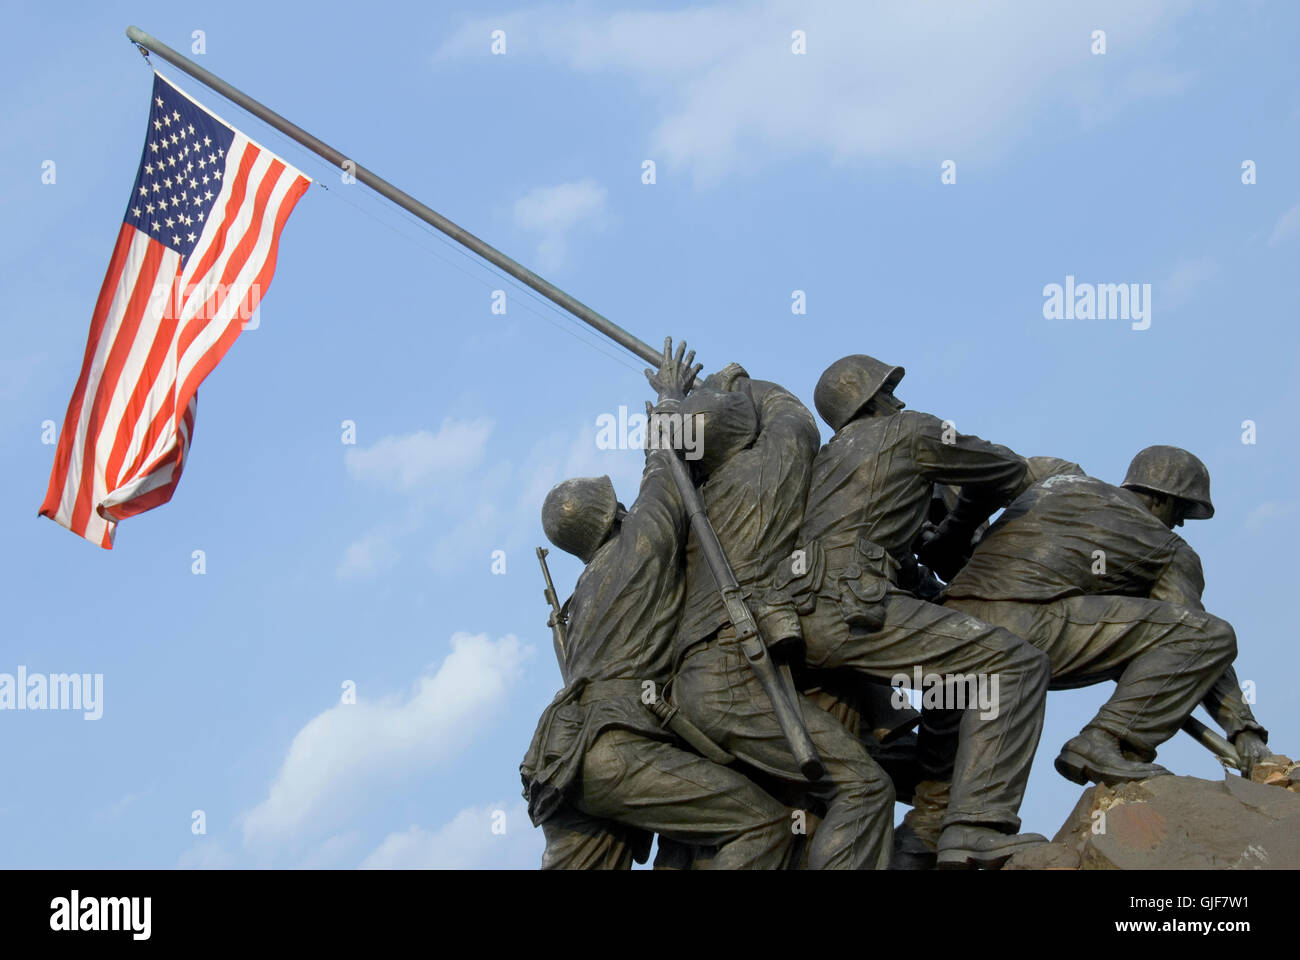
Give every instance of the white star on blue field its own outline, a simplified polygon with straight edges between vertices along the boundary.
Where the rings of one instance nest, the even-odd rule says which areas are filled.
[[[200,232],[220,143],[152,98],[152,73],[123,35],[132,21],[653,344],[684,337],[709,371],[733,361],[811,401],[818,374],[837,357],[862,351],[907,368],[901,399],[1024,455],[1060,455],[1115,483],[1136,451],[1152,443],[1186,446],[1210,467],[1216,516],[1181,529],[1205,563],[1207,607],[1236,626],[1239,672],[1278,751],[1300,755],[1300,716],[1290,687],[1300,668],[1291,608],[1300,517],[1295,419],[1300,409],[1300,327],[1293,284],[1300,247],[1300,103],[1292,50],[1300,16],[1288,3],[1097,2],[1067,13],[1034,3],[881,6],[844,2],[505,5],[381,3],[369,15],[392,26],[383,45],[360,43],[352,22],[238,0],[198,14],[146,0],[127,10],[10,9],[10,32],[29,38],[0,61],[5,348],[0,354],[1,672],[103,674],[103,712],[0,710],[0,753],[10,774],[0,804],[0,866],[415,866],[536,868],[543,844],[522,810],[518,767],[540,712],[559,687],[535,550],[544,493],[564,476],[610,474],[624,503],[634,498],[641,453],[596,447],[596,418],[649,397],[641,362],[484,265],[339,171],[161,61],[157,69],[214,112],[316,179],[283,230],[274,285],[259,316],[207,380],[185,473],[170,504],[122,522],[110,553],[37,516],[66,406],[78,373],[95,300],[124,212],[183,251]],[[1080,794],[1050,763],[1109,693],[1105,685],[1053,695],[1022,814],[1026,829],[1054,834]],[[1148,328],[1120,319],[1045,318],[1044,289],[1069,277],[1086,284],[1150,285]],[[1217,780],[1223,772],[1208,752],[1181,733],[1159,756],[1174,771]],[[556,587],[567,594],[579,564],[552,550]]]
[[[142,157],[132,193],[133,201],[124,220],[186,257],[193,251],[204,221],[210,214],[217,195],[212,188],[219,190],[225,153],[234,137],[233,131],[180,95],[160,76],[154,80],[155,96]]]

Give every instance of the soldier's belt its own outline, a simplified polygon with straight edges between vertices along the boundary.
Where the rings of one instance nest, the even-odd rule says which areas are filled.
[[[617,699],[631,697],[639,699],[644,688],[642,680],[629,678],[618,678],[589,681],[583,688],[578,698],[578,704],[585,706],[600,700]]]
[[[585,705],[604,700],[635,698],[659,721],[660,725],[673,733],[707,759],[723,765],[734,762],[734,756],[719,746],[687,719],[679,713],[678,708],[662,696],[663,690],[656,690],[653,702],[647,703],[642,695],[647,689],[644,681],[630,677],[589,681],[578,696],[578,705]]]
[[[733,628],[729,623],[706,637],[696,641],[686,648],[681,655],[679,664],[714,645],[733,644],[739,643]]]

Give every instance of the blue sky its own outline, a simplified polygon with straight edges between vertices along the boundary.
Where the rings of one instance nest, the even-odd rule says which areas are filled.
[[[7,866],[537,866],[542,843],[521,810],[517,767],[538,716],[558,685],[535,558],[541,498],[564,475],[611,473],[624,500],[633,497],[640,454],[596,449],[595,417],[644,402],[643,364],[593,336],[175,69],[159,68],[225,118],[317,179],[289,221],[259,328],[245,333],[202,387],[193,450],[172,503],[121,525],[109,553],[36,516],[53,458],[41,423],[62,420],[141,146],[150,72],[122,35],[131,21],[185,52],[202,29],[207,52],[194,58],[649,341],[685,336],[709,370],[733,360],[810,400],[820,370],[844,353],[868,352],[908,368],[902,399],[1026,455],[1058,454],[1116,482],[1135,451],[1153,442],[1187,446],[1210,466],[1217,517],[1184,530],[1206,565],[1206,605],[1238,629],[1240,677],[1255,683],[1257,712],[1280,752],[1295,754],[1300,733],[1289,684],[1300,672],[1290,594],[1300,513],[1294,489],[1300,348],[1294,278],[1300,243],[1300,95],[1292,46],[1300,17],[1287,3],[1094,2],[1065,13],[1029,3],[614,5],[369,4],[362,31],[353,13],[312,15],[238,1],[191,14],[172,4],[5,8],[16,43],[1,64],[0,202],[6,349],[0,357],[1,671],[103,673],[103,715],[0,711],[0,753],[10,774],[0,805],[0,864]],[[1027,827],[1053,834],[1079,794],[1050,764],[1109,689],[1055,693],[1022,814]],[[1152,322],[1044,319],[1044,285],[1078,282],[1151,284]],[[1181,734],[1160,755],[1177,772],[1217,778],[1218,763]],[[571,587],[578,563],[553,555],[558,587]],[[507,315],[491,313],[496,288],[507,290]],[[791,313],[792,291],[806,291],[807,314]],[[791,53],[793,30],[805,31],[807,54]],[[490,53],[495,29],[505,30],[506,54]],[[492,551],[505,550],[506,573],[492,573]],[[1093,30],[1106,31],[1106,53],[1093,54]]]

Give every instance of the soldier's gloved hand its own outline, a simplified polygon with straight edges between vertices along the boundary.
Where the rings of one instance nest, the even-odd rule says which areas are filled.
[[[681,440],[681,431],[679,426],[674,426],[674,422],[680,423],[680,401],[674,398],[664,398],[656,405],[652,405],[649,401],[645,401],[646,426],[644,438],[644,449],[647,459],[653,451],[661,449],[668,450],[679,449]]]
[[[648,401],[645,401],[646,427],[644,438],[644,450],[647,460],[653,451],[667,447],[663,442],[663,430],[657,426],[656,413],[666,412],[677,405],[676,401],[669,400],[656,407]]]
[[[917,551],[917,559],[946,582],[950,581],[967,561],[971,552],[971,542],[972,532],[965,528],[950,524],[946,520],[932,531],[923,531],[920,545]]]
[[[1248,778],[1255,764],[1273,754],[1265,742],[1255,731],[1246,730],[1237,733],[1233,739],[1233,745],[1242,764],[1242,775]]]
[[[702,364],[693,364],[695,353],[692,349],[687,355],[685,341],[680,342],[674,357],[670,336],[665,341],[663,359],[660,363],[658,371],[645,370],[645,375],[661,401],[665,399],[682,400],[694,384],[695,378],[702,368]]]

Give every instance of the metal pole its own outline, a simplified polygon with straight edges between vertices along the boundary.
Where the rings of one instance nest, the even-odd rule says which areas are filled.
[[[339,168],[466,247],[580,319],[658,369],[665,356],[619,326],[401,190],[351,160],[344,155],[133,25],[125,31],[130,40],[146,50],[151,51]],[[804,724],[796,690],[782,680],[765,647],[739,589],[732,568],[712,528],[701,497],[679,455],[672,454],[674,480],[686,506],[694,531],[704,546],[707,562],[723,595],[729,618],[745,646],[746,657],[767,693],[781,727],[804,776],[812,782],[820,779],[825,770]]]
[[[149,34],[134,26],[129,26],[125,33],[132,42],[162,58],[225,97],[379,193],[588,324],[656,368],[662,360],[662,350],[656,350],[629,332],[427,206],[257,101],[222,80]]]

